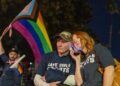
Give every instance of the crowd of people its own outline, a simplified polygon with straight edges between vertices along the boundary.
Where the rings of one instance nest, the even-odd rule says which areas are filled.
[[[42,56],[42,59],[36,71],[35,70],[34,85],[37,86],[112,86],[112,84],[114,77],[114,61],[111,52],[104,46],[99,42],[99,43],[95,41],[93,37],[88,33],[84,31],[76,31],[72,33],[71,33],[67,31],[62,31],[62,32],[55,36],[56,44],[56,50],[50,53],[46,54]],[[8,56],[6,55],[2,45],[2,43],[0,40],[0,59],[4,62],[6,66],[5,66],[2,74],[0,78],[0,86],[20,86],[21,77],[19,76],[18,65],[14,67],[11,67],[17,60],[20,56],[19,52],[14,48],[13,48],[9,51]],[[100,68],[102,68],[103,69],[102,74],[99,69]]]

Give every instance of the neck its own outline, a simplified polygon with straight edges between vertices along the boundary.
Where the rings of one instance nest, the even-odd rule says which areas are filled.
[[[68,55],[69,51],[63,53],[59,53],[59,55],[60,57]]]

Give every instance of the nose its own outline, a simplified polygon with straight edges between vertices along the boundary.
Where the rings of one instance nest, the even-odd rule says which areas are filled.
[[[62,46],[62,42],[60,40],[57,44],[58,47],[61,47]]]

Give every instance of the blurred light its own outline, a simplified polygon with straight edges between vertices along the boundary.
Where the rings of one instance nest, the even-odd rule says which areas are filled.
[[[31,65],[34,63],[30,62],[30,66]]]

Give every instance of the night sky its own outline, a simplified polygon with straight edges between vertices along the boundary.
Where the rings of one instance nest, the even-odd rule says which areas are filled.
[[[89,24],[89,25],[93,30],[99,38],[101,42],[108,45],[109,44],[110,36],[110,26],[112,22],[112,32],[111,37],[112,35],[111,42],[111,48],[110,48],[112,53],[114,57],[116,57],[120,59],[120,12],[118,14],[116,13],[112,15],[110,14],[106,8],[106,6],[107,0],[90,0],[90,3],[92,7],[93,13],[93,19]],[[117,3],[119,10],[120,11],[120,0],[115,0]]]
[[[92,21],[88,24],[93,30],[99,38],[101,42],[107,45],[109,44],[110,36],[110,26],[112,23],[112,32],[111,37],[112,35],[111,42],[111,48],[110,48],[112,53],[114,57],[116,57],[120,59],[120,44],[119,46],[120,42],[120,0],[113,0],[116,1],[117,4],[119,9],[119,13],[118,14],[116,13],[112,15],[108,12],[107,7],[107,0],[87,0],[89,1],[92,8],[93,17]],[[28,2],[32,0],[27,0]]]

